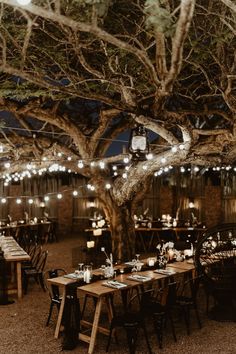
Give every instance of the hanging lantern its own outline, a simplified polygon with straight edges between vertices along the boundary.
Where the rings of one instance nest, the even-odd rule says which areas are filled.
[[[143,160],[145,160],[147,155],[149,151],[149,145],[146,128],[142,125],[138,125],[137,127],[131,130],[129,145],[129,150],[131,154],[132,154],[134,159]]]

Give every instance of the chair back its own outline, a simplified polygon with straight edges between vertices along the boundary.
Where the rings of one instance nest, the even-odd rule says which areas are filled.
[[[42,246],[38,245],[36,245],[34,251],[33,256],[31,258],[31,262],[33,267],[37,268],[38,263],[41,257],[42,251]]]
[[[37,264],[36,269],[38,273],[42,273],[45,267],[47,259],[48,253],[47,249],[46,251],[43,251],[39,259]]]
[[[43,277],[45,286],[48,291],[51,298],[52,299],[59,299],[60,295],[59,288],[58,286],[53,284],[49,286],[48,285],[47,279],[50,279],[65,275],[67,273],[64,269],[58,268],[56,269],[52,269],[45,271]]]

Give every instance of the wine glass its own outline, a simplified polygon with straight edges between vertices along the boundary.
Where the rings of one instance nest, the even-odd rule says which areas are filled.
[[[78,266],[79,267],[78,272],[79,270],[78,276],[81,278],[85,277],[84,276],[84,270],[83,269],[84,263],[79,263]]]

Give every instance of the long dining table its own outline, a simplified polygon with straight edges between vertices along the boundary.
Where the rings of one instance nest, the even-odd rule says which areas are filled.
[[[188,272],[191,277],[196,268],[193,263],[185,260],[184,262],[177,262],[168,264],[166,268],[167,272],[166,273],[158,272],[158,270],[153,269],[149,269],[136,273],[147,280],[143,281],[132,278],[132,273],[123,273],[116,276],[115,280],[121,283],[125,284],[125,286],[121,288],[116,288],[108,287],[105,279],[99,280],[80,286],[77,288],[81,295],[89,296],[95,299],[96,306],[95,307],[94,314],[92,322],[81,320],[81,326],[90,327],[91,329],[91,334],[83,333],[82,330],[79,334],[79,339],[89,344],[88,353],[91,354],[94,352],[95,345],[98,332],[109,335],[109,329],[100,325],[100,317],[103,305],[106,305],[109,322],[113,315],[113,308],[111,302],[111,297],[116,294],[122,295],[122,291],[131,289],[138,288],[142,285],[162,281],[170,277],[174,277],[180,275],[187,275]],[[48,285],[56,285],[62,288],[62,299],[58,316],[54,337],[58,338],[60,330],[66,297],[66,286],[78,282],[74,279],[68,278],[68,275],[65,276],[61,276],[56,278],[48,279]]]
[[[15,240],[14,238],[9,236],[10,237],[4,237],[1,241],[1,246],[4,251],[4,258],[7,263],[10,263],[11,267],[11,277],[12,283],[14,283],[16,279],[16,288],[12,288],[7,292],[11,294],[17,293],[18,299],[21,299],[23,295],[22,288],[22,262],[24,261],[28,261],[30,260],[30,256],[25,252]]]

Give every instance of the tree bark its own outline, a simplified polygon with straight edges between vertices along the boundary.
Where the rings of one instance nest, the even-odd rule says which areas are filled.
[[[108,221],[110,226],[112,251],[113,256],[116,261],[125,261],[130,260],[134,257],[135,253],[135,226],[133,217],[132,206],[132,202],[125,202],[122,206],[118,206],[113,198],[106,199],[106,204],[103,203],[104,210]]]

